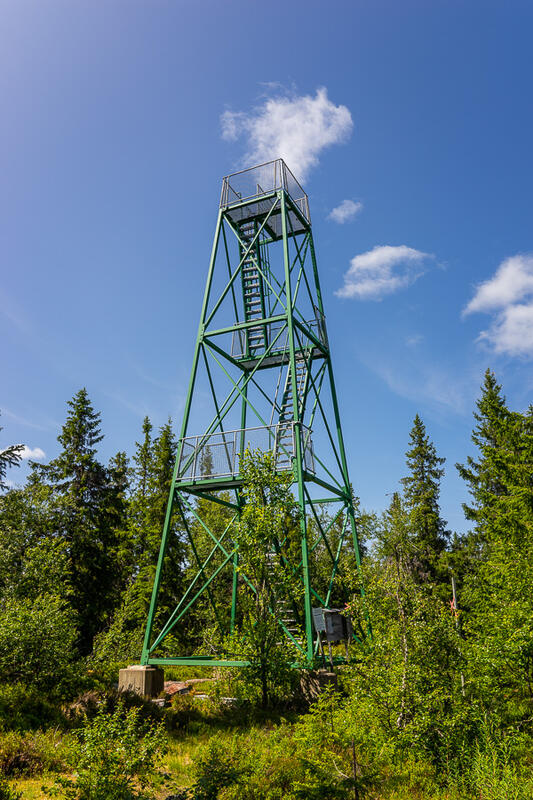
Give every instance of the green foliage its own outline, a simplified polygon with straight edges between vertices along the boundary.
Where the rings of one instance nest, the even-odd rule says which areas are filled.
[[[13,784],[8,782],[4,777],[0,775],[0,800],[22,800],[22,792],[16,789],[16,788]]]
[[[254,798],[254,800],[293,800],[304,795],[294,794],[293,787],[298,777],[303,774],[302,765],[297,755],[296,746],[289,727],[283,725],[267,732],[255,729],[224,739],[223,744],[214,737],[204,746],[195,764],[196,779],[190,797],[194,800],[240,800],[244,798]]]
[[[112,658],[132,661],[140,654],[167,505],[176,451],[176,443],[170,420],[161,427],[156,438],[152,440],[152,426],[147,416],[143,422],[141,442],[137,442],[131,470],[122,469],[123,492],[126,471],[131,484],[131,492],[123,506],[117,528],[117,572],[120,577],[120,596],[108,624],[96,636],[93,643],[93,658],[98,664]],[[177,603],[183,583],[184,548],[177,519],[173,519],[163,568],[165,577],[159,599],[158,613],[163,616]]]
[[[223,556],[219,550],[212,554],[214,541],[199,520],[200,519],[218,541],[235,514],[227,507],[198,497],[195,507],[195,515],[190,515],[187,524],[194,542],[194,549],[189,541],[187,556],[188,566],[186,570],[187,580],[192,581],[199,567],[211,555],[211,570],[213,571],[221,565]],[[232,576],[229,571],[223,569],[210,588],[210,597],[205,596],[199,600],[194,617],[186,616],[183,620],[185,633],[188,641],[199,647],[208,647],[213,628],[229,630],[232,607],[228,601],[232,593]],[[202,457],[202,469],[210,470],[209,462],[210,454],[208,450]],[[226,501],[231,499],[228,492],[220,492],[219,498]]]
[[[4,448],[0,449],[0,491],[1,491],[9,487],[5,480],[8,467],[18,466],[22,457],[22,451],[24,446],[20,444],[17,445],[10,445]],[[0,425],[0,433],[3,429]]]
[[[0,627],[0,678],[7,682],[21,682],[45,691],[60,687],[63,680],[69,673],[75,651],[76,625],[75,614],[64,600],[53,595],[41,595],[34,600],[26,599],[5,598],[2,603],[2,623]]]
[[[459,753],[466,737],[472,734],[471,707],[462,700],[460,674],[462,664],[461,641],[449,605],[442,602],[430,585],[423,585],[411,569],[413,552],[417,546],[410,534],[409,515],[398,495],[394,495],[389,510],[383,515],[372,554],[365,564],[366,608],[372,621],[373,638],[355,651],[356,661],[349,671],[350,715],[354,715],[358,730],[366,730],[365,736],[371,741],[380,742],[393,755],[400,757],[408,752],[417,753],[420,758],[431,760],[437,770],[442,770],[452,757]],[[352,606],[354,616],[362,616],[363,610],[357,599]]]
[[[477,797],[481,797],[485,800],[529,800],[533,795],[533,779],[530,775],[526,775],[513,758],[510,751],[509,742],[504,739],[499,741],[492,739],[484,746],[476,745],[470,769],[467,774],[472,793]]]
[[[65,791],[65,796],[74,800],[143,800],[153,796],[150,790],[155,774],[155,767],[164,747],[164,731],[161,725],[141,722],[139,707],[126,710],[120,703],[112,714],[101,708],[95,717],[87,721],[80,734],[81,743],[76,765],[77,779],[61,778],[50,793],[54,795],[61,786]]]
[[[16,593],[19,597],[36,600],[39,596],[54,595],[66,599],[71,596],[70,568],[67,547],[65,542],[49,536],[41,538],[37,543],[26,550],[23,559],[18,583],[16,587]]]
[[[49,591],[56,594],[68,594],[69,577],[67,568],[64,574],[59,574],[64,565],[64,548],[55,535],[56,521],[51,504],[52,493],[49,487],[45,486],[33,471],[23,489],[13,489],[4,495],[0,495],[0,529],[2,533],[0,537],[0,597],[8,594],[22,597],[33,596],[44,591]],[[49,556],[39,549],[42,543]],[[54,579],[57,583],[54,587]]]
[[[410,435],[409,449],[406,454],[406,459],[410,472],[402,481],[404,488],[405,504],[408,512],[411,537],[415,546],[413,550],[414,568],[420,580],[435,579],[439,558],[445,547],[447,541],[446,524],[441,517],[439,505],[440,481],[445,473],[442,467],[446,459],[438,457],[433,443],[429,440],[424,423],[417,413]]]
[[[335,604],[348,602],[362,642],[351,644],[352,663],[339,671],[339,691],[325,693],[294,725],[276,724],[257,706],[286,708],[299,678],[298,651],[283,634],[278,621],[290,606],[297,625],[302,623],[302,592],[286,563],[301,561],[300,518],[288,475],[277,475],[269,454],[247,453],[243,460],[245,504],[236,528],[240,551],[235,634],[222,640],[214,631],[218,620],[227,631],[231,618],[231,569],[193,608],[186,625],[177,626],[174,637],[208,649],[211,640],[228,655],[248,659],[251,665],[209,685],[210,701],[180,696],[165,710],[134,696],[110,691],[119,667],[136,659],[140,650],[177,445],[168,422],[155,435],[147,417],[130,466],[125,454],[119,453],[105,466],[99,462],[100,420],[84,389],[72,399],[59,440],[61,453],[45,467],[35,465],[24,487],[0,493],[0,774],[36,775],[45,770],[77,770],[79,777],[63,777],[55,789],[71,798],[131,800],[148,796],[163,738],[162,724],[189,757],[214,732],[195,762],[195,786],[175,796],[200,798],[283,800],[349,798],[391,800],[523,800],[532,796],[533,734],[533,407],[522,413],[510,410],[494,375],[487,371],[475,414],[474,455],[458,467],[472,494],[466,512],[473,530],[449,542],[438,500],[443,460],[439,457],[418,414],[415,418],[407,454],[408,473],[383,516],[359,514],[366,596],[362,601],[355,553],[349,550],[344,565],[353,595],[335,597]],[[160,607],[161,615],[175,606],[185,580],[210,554],[215,544],[198,519],[219,539],[235,513],[226,506],[200,499],[185,519],[172,519]],[[317,583],[327,581],[330,561],[314,519],[309,520],[310,568]],[[335,547],[344,525],[327,507],[316,509]],[[459,592],[459,613],[450,608],[451,592],[446,564],[453,568]],[[175,668],[166,677],[213,674],[205,668]],[[15,798],[18,790],[0,781],[0,797]],[[215,551],[209,569],[215,571],[225,556]],[[79,652],[88,655],[89,673],[83,676]],[[194,538],[196,550],[184,543],[187,526]],[[200,466],[205,474],[211,471],[209,451]],[[223,703],[226,695],[238,697],[234,705]],[[365,637],[369,616],[374,636]]]
[[[491,524],[492,510],[495,500],[506,493],[505,482],[503,478],[501,457],[508,448],[509,426],[510,413],[507,408],[505,398],[501,393],[501,387],[497,382],[493,372],[487,369],[480,399],[476,402],[477,410],[473,415],[477,423],[472,434],[472,440],[479,453],[478,461],[469,455],[466,465],[456,464],[459,473],[468,485],[473,501],[472,505],[464,504],[465,516],[476,523],[475,531],[481,544],[485,541],[487,533],[485,526]]]
[[[5,731],[9,730],[28,731],[60,724],[63,720],[61,712],[57,705],[40,690],[27,684],[19,682],[20,683],[5,683],[0,686],[0,730]]]
[[[472,537],[473,544],[463,583],[463,597],[466,610],[462,622],[466,639],[465,650],[468,656],[468,674],[472,693],[506,725],[513,723],[522,724],[522,720],[529,717],[533,708],[533,474],[533,415],[531,407],[526,414],[509,411],[493,373],[487,371],[475,417],[477,423],[472,439],[477,448],[477,458],[469,458],[466,466],[459,465],[459,470],[469,486],[474,501],[464,509],[475,525]]]
[[[118,575],[115,567],[117,543],[116,538],[117,507],[124,490],[122,482],[117,480],[117,466],[108,471],[96,458],[97,446],[103,438],[100,429],[100,416],[93,408],[86,389],[81,389],[68,404],[69,410],[58,441],[62,447],[60,454],[47,465],[35,466],[36,478],[47,485],[51,493],[49,508],[56,537],[65,544],[72,584],[72,604],[78,615],[79,647],[82,655],[90,652],[94,635],[100,629],[113,605]]]
[[[196,763],[196,779],[192,793],[192,800],[216,800],[220,796],[219,791],[235,783],[238,779],[240,772],[236,766],[235,761],[222,745],[215,738],[211,738],[201,753]]]
[[[237,647],[233,641],[230,645],[234,651],[241,652],[251,664],[243,673],[244,679],[261,690],[261,703],[264,708],[289,690],[293,681],[290,663],[298,658],[296,647],[291,647],[279,623],[284,604],[297,607],[302,588],[289,565],[298,561],[295,557],[299,543],[299,510],[290,488],[292,477],[276,472],[273,454],[246,451],[241,462],[241,470],[244,480],[242,492],[245,503],[237,527],[239,547],[239,568],[248,578],[254,588],[244,581],[241,585],[240,602],[242,616],[241,631]]]
[[[304,766],[304,775],[294,784],[298,797],[329,798],[354,796],[361,798],[374,788],[381,768],[386,762],[384,755],[384,737],[378,726],[372,725],[371,717],[356,703],[331,690],[327,690],[311,708],[310,713],[302,718],[296,727],[295,738],[298,744],[298,751]]]
[[[75,763],[77,744],[70,736],[60,735],[57,731],[51,730],[45,732],[39,731],[32,733],[21,733],[13,731],[0,734],[0,774],[9,777],[32,776],[39,775],[46,771],[61,771]]]

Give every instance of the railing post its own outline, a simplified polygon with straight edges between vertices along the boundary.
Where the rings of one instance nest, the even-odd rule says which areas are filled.
[[[193,474],[192,479],[196,481],[197,469],[198,457],[199,453],[198,452],[198,448],[199,436],[196,436],[195,447],[195,455],[193,467]]]

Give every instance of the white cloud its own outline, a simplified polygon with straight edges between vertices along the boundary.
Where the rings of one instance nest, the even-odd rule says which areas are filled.
[[[512,304],[499,313],[488,330],[482,332],[478,338],[487,340],[494,348],[495,352],[515,356],[533,356],[533,303],[529,304]]]
[[[415,347],[421,343],[424,339],[423,334],[414,334],[407,337],[405,341],[406,346],[411,347]]]
[[[362,211],[364,205],[360,202],[355,202],[349,199],[344,199],[338,206],[333,209],[328,216],[328,219],[340,224],[343,224],[354,219],[356,215]]]
[[[463,316],[476,312],[493,313],[493,319],[489,328],[481,333],[478,339],[487,341],[494,349],[496,353],[507,354],[513,356],[533,356],[533,254],[520,254],[506,259],[500,264],[493,277],[479,285],[474,296],[463,311]]]
[[[327,88],[319,88],[314,96],[277,96],[268,98],[264,103],[249,113],[226,111],[221,117],[223,139],[233,141],[244,135],[247,140],[247,150],[243,161],[249,166],[282,157],[299,180],[304,181],[312,168],[319,164],[319,154],[328,146],[346,141],[352,132],[353,124],[350,110],[345,105],[336,105],[328,99]]]
[[[28,459],[37,460],[41,460],[45,458],[45,452],[41,448],[37,447],[32,449],[24,445],[21,455],[23,460]]]
[[[476,293],[465,309],[464,314],[475,312],[486,312],[505,307],[512,303],[522,299],[527,295],[533,295],[533,255],[518,255],[509,258],[502,262],[492,278],[478,286]]]
[[[340,297],[377,300],[400,289],[408,286],[418,279],[425,271],[422,267],[422,263],[433,256],[405,245],[395,246],[376,246],[376,247],[351,259],[350,267],[344,276],[344,285],[335,294]]]

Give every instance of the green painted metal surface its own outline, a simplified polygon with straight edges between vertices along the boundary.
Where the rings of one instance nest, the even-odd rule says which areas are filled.
[[[343,566],[348,541],[357,569],[361,569],[352,491],[349,479],[307,197],[282,159],[225,177],[224,181],[175,464],[140,663],[159,665],[168,664],[246,666],[247,660],[237,653],[214,652],[210,657],[187,648],[187,616],[198,602],[211,606],[213,620],[224,636],[239,629],[239,594],[243,586],[256,590],[239,561],[238,537],[234,529],[242,507],[240,458],[247,448],[273,451],[277,471],[292,474],[294,491],[300,510],[300,556],[290,566],[301,587],[297,597],[286,597],[291,619],[277,617],[281,637],[288,637],[300,665],[313,666],[319,658],[312,614],[313,606],[336,607],[343,595],[345,573]],[[176,607],[162,612],[158,605],[164,575],[165,555],[174,514],[180,519],[189,542],[195,569],[190,565],[188,582]],[[211,503],[225,511],[229,520],[222,534],[214,529],[207,509]],[[330,567],[318,569],[319,554]],[[169,652],[168,641],[176,647],[181,652]],[[275,550],[264,558],[277,559]],[[182,635],[170,639],[179,629]]]

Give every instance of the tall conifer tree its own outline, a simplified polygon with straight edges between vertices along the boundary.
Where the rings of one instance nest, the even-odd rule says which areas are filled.
[[[72,601],[79,619],[81,653],[90,652],[94,635],[102,627],[116,600],[116,539],[115,526],[117,522],[115,503],[111,502],[112,484],[109,471],[97,460],[97,446],[103,439],[100,427],[100,414],[95,411],[84,387],[68,403],[69,409],[66,421],[58,438],[62,450],[56,459],[35,469],[52,489],[55,521],[57,534],[66,544],[72,583]]]
[[[448,535],[445,527],[446,523],[441,517],[439,504],[440,482],[444,474],[443,466],[445,459],[438,456],[434,445],[430,440],[423,422],[417,413],[410,435],[409,449],[406,454],[406,462],[410,471],[409,475],[402,479],[406,506],[410,519],[411,535],[416,548],[416,570],[421,578],[436,578],[439,558],[446,546]]]
[[[475,523],[475,537],[479,545],[485,544],[490,534],[488,529],[494,524],[494,516],[491,512],[499,499],[507,493],[505,469],[505,453],[509,453],[512,415],[507,407],[505,398],[493,372],[488,368],[485,373],[481,397],[476,403],[477,409],[474,413],[476,424],[471,438],[478,451],[477,459],[469,455],[465,464],[456,464],[460,475],[468,485],[472,500],[470,504],[463,504],[465,516]]]
[[[521,717],[530,706],[533,696],[533,416],[531,408],[524,414],[509,410],[493,372],[487,370],[475,413],[476,425],[471,438],[478,450],[476,458],[470,457],[465,465],[458,465],[459,472],[468,484],[473,502],[464,506],[467,517],[476,524],[469,538],[475,545],[469,571],[465,577],[463,594],[468,611],[463,622],[470,651],[471,682],[485,705],[512,719]]]

